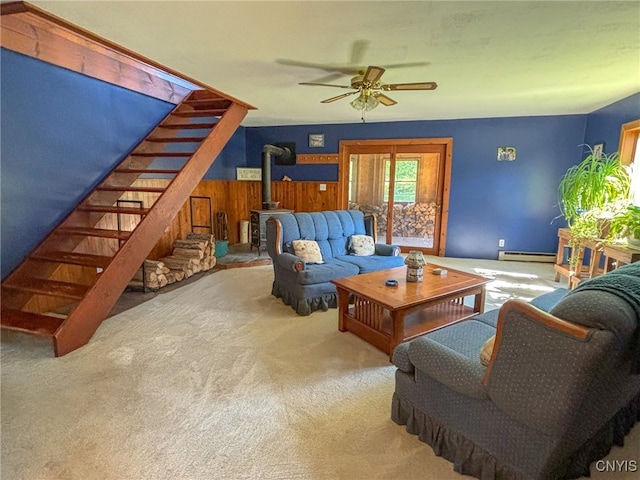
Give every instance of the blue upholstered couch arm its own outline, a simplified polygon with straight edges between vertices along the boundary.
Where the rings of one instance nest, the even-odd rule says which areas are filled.
[[[383,256],[396,256],[400,255],[400,247],[394,245],[382,244],[377,243],[375,246],[375,254]]]
[[[274,257],[275,262],[281,267],[286,270],[297,271],[301,271],[305,269],[306,265],[304,261],[298,257],[288,252],[284,252]]]
[[[442,344],[427,337],[421,337],[409,342],[408,356],[415,369],[420,371],[453,390],[464,395],[480,399],[487,399],[487,390],[482,382],[485,371],[485,367],[479,362],[479,356],[474,360]]]
[[[409,358],[408,349],[411,342],[405,342],[398,345],[395,349],[392,356],[392,362],[397,368],[403,372],[408,373],[414,373],[415,369]]]

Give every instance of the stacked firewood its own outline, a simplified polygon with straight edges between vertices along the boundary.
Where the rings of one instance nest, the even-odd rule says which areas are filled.
[[[131,284],[138,286],[145,279],[146,288],[157,289],[173,283],[190,277],[202,271],[207,271],[216,266],[214,235],[206,234],[187,233],[185,239],[174,241],[172,254],[159,260],[145,260],[144,268],[141,267],[135,275]]]
[[[394,205],[394,213],[393,217],[394,221],[393,235],[404,237],[432,237],[434,233],[434,221],[437,211],[437,207],[434,201],[430,203],[414,203],[403,206],[399,205]]]
[[[130,285],[132,286],[141,287],[145,285],[149,288],[154,289],[162,288],[168,284],[171,277],[172,282],[176,282],[176,277],[172,275],[169,268],[165,266],[162,261],[152,260],[145,260],[144,265],[135,273]]]
[[[422,203],[397,204],[393,205],[393,216],[394,222],[392,235],[404,237],[424,237],[428,238],[434,236],[435,220],[437,213],[437,204],[434,202]],[[350,203],[349,208],[362,210],[365,214],[375,214],[377,218],[378,235],[385,235],[387,228],[388,204],[376,205],[359,205],[355,203]]]

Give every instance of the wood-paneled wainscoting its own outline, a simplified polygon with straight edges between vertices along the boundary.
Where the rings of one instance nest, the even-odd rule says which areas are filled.
[[[250,209],[261,209],[262,199],[262,182],[226,180],[202,180],[191,195],[211,198],[213,212],[223,211],[227,213],[229,242],[233,244],[239,242],[240,234],[240,221],[250,219]],[[280,201],[280,207],[300,212],[308,211],[337,210],[338,182],[296,182],[274,181],[271,188],[272,201]],[[156,260],[171,254],[174,240],[184,238],[187,232],[192,231],[191,222],[190,202],[187,201],[147,257]],[[98,273],[95,268],[83,267],[75,265],[62,265],[52,274],[51,279],[65,282],[92,285]],[[118,239],[113,239],[107,242],[90,237],[83,240],[74,252],[98,255],[112,256],[118,248]],[[28,306],[36,311],[53,311],[66,304],[52,297],[36,296]],[[141,201],[140,208],[147,208],[159,194],[151,192],[127,192],[121,196],[120,200]],[[138,215],[125,214],[120,216],[120,231],[132,231],[141,219]],[[165,187],[171,180],[159,179],[137,179],[133,186],[150,188]],[[95,228],[118,230],[116,216],[110,215],[102,218]],[[136,208],[135,204],[124,204],[128,209]],[[322,184],[326,185],[326,190],[319,190]],[[193,217],[199,216],[199,211]],[[197,232],[204,233],[204,229]]]
[[[240,238],[240,222],[250,218],[250,209],[261,209],[262,199],[261,182],[254,181],[216,180],[202,180],[193,192],[192,196],[211,198],[213,212],[226,212],[228,221],[228,234],[230,244],[238,243]],[[272,201],[280,202],[279,208],[291,209],[295,211],[317,211],[337,209],[338,182],[301,182],[273,181],[271,189]],[[150,253],[148,259],[158,259],[171,253],[174,240],[184,238],[186,233],[192,231],[191,220],[190,202],[186,202],[166,232]],[[165,185],[169,180],[153,179],[137,180],[142,187],[156,187]],[[126,199],[142,201],[144,206],[152,193],[128,192]],[[121,220],[121,229],[128,230],[133,228],[138,219],[133,216],[124,216]],[[194,219],[206,216],[208,212],[194,212]],[[105,226],[99,228],[117,228],[116,225]],[[320,191],[320,185],[326,185],[326,190]],[[205,233],[203,229],[198,229],[199,233]],[[195,223],[202,224],[207,222],[198,221]],[[203,204],[198,202],[198,206]]]

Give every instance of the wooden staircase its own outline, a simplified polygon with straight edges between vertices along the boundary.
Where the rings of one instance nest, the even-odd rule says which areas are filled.
[[[56,357],[64,355],[86,344],[108,314],[132,277],[242,121],[248,110],[246,106],[206,90],[195,90],[181,103],[118,165],[114,168],[1,284],[1,328],[52,339]],[[120,201],[130,192],[144,192],[155,200],[140,208],[125,206]],[[141,178],[155,177],[170,178],[166,187],[144,187],[135,184]],[[120,228],[120,219],[127,217],[133,228],[126,230]],[[153,165],[160,157],[162,169]]]

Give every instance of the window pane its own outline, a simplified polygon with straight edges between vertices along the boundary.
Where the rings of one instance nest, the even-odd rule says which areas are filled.
[[[418,168],[418,161],[396,161],[396,170],[395,181],[411,181],[415,182],[417,180]]]
[[[405,182],[396,182],[394,192],[394,197],[395,201],[402,202],[415,202],[416,196],[416,184],[413,182],[409,183]]]
[[[411,203],[416,201],[418,169],[419,164],[418,160],[396,160],[395,176],[394,197],[395,202]],[[385,161],[384,202],[388,201],[388,194],[390,183],[390,161]]]

